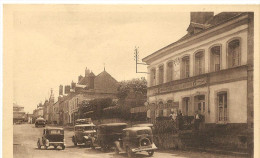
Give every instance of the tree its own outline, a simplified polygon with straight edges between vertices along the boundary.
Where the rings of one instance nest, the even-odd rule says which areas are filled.
[[[147,90],[147,82],[145,78],[140,78],[142,79],[137,78],[133,78],[135,79],[125,81],[121,81],[119,84],[118,93],[117,97],[122,100],[123,98],[123,100],[128,96],[131,91],[135,93],[136,94],[140,94],[144,96],[146,96]]]

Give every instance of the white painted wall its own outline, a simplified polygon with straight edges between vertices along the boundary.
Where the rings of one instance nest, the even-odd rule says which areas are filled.
[[[243,65],[247,64],[247,39],[248,33],[247,29],[248,27],[247,23],[227,32],[220,34],[203,41],[199,41],[198,43],[191,45],[185,48],[181,49],[154,61],[148,66],[148,72],[150,72],[150,69],[155,68],[157,69],[156,80],[156,85],[158,85],[158,66],[162,64],[164,64],[171,60],[175,61],[174,68],[174,80],[180,79],[180,64],[181,60],[180,60],[183,56],[188,55],[190,56],[190,76],[194,76],[194,52],[201,49],[205,50],[205,73],[209,72],[209,48],[213,45],[217,44],[221,44],[222,46],[222,54],[221,63],[222,69],[226,69],[227,67],[226,59],[227,57],[226,53],[227,49],[226,50],[227,41],[235,37],[237,37],[241,38],[241,65]],[[149,80],[148,78],[148,85],[150,86]]]
[[[247,123],[247,82],[248,81],[244,80],[243,81],[239,81],[230,83],[220,84],[212,86],[210,86],[210,109],[211,111],[209,117],[210,115],[208,122],[211,123],[216,123],[216,119],[217,115],[216,110],[216,106],[217,106],[215,101],[216,95],[217,97],[216,92],[222,89],[228,89],[228,112],[229,122],[227,123]]]

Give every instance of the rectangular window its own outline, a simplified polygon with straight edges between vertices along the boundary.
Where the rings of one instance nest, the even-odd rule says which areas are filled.
[[[186,78],[189,77],[190,69],[190,62],[189,57],[184,57],[182,60],[182,78]]]
[[[210,61],[210,66],[211,72],[218,71],[220,70],[221,60],[221,55],[220,50],[221,52],[221,47],[219,46],[215,46],[213,47],[212,47],[210,51],[211,51],[210,56],[211,60]]]
[[[196,53],[195,56],[195,75],[199,75],[203,73],[204,73],[204,52],[201,51],[201,52]]]
[[[159,84],[162,84],[164,79],[164,66],[160,66],[159,69]]]
[[[227,115],[227,105],[228,107],[227,100],[227,92],[220,92],[222,93],[218,93],[217,98],[218,104],[217,102],[218,110],[218,122],[222,122],[222,123],[227,121],[228,116]]]

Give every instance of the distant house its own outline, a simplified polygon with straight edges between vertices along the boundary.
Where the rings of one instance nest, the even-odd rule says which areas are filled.
[[[26,115],[25,117],[24,107],[20,106],[17,104],[13,103],[13,123],[15,123],[19,121],[25,121]]]
[[[85,70],[85,75],[84,77],[80,75],[78,78],[78,83],[76,84],[72,81],[71,86],[65,86],[65,87],[70,87],[70,89],[66,94],[66,90],[65,91],[65,95],[59,97],[60,102],[59,103],[60,123],[64,125],[69,124],[74,124],[77,118],[78,120],[79,116],[79,106],[83,101],[87,102],[93,99],[102,98],[106,98],[117,99],[117,89],[119,84],[118,83],[105,69],[99,74],[97,76],[87,68]]]

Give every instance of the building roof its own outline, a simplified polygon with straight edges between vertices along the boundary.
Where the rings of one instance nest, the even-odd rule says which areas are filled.
[[[178,40],[173,43],[170,44],[164,47],[149,55],[142,59],[142,61],[147,62],[148,58],[152,58],[152,56],[154,56],[158,54],[163,50],[169,47],[173,47],[178,44],[197,35],[202,33],[210,29],[217,27],[217,26],[227,22],[231,20],[241,16],[247,14],[246,12],[223,12],[214,16],[207,21],[203,24],[204,29],[201,31],[197,33],[192,34],[188,34],[188,33],[182,37]],[[197,26],[202,27],[202,25],[200,23],[199,25],[195,24],[190,24],[188,28],[191,26]]]
[[[98,78],[100,78],[109,77],[115,81],[117,82],[117,80],[111,76],[108,72],[104,70],[105,71],[103,71],[95,77]]]

